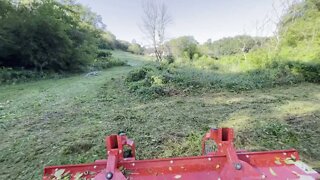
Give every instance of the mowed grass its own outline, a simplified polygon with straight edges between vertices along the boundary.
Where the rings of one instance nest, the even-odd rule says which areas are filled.
[[[52,165],[92,162],[97,159],[105,158],[104,136],[124,130],[136,142],[138,159],[192,155],[200,155],[200,141],[203,134],[211,127],[217,127],[226,126],[235,128],[237,136],[236,144],[240,149],[255,150],[297,148],[301,153],[303,159],[315,167],[320,167],[320,136],[320,85],[304,83],[299,85],[249,91],[240,93],[228,92],[205,92],[194,94],[181,94],[169,97],[162,97],[151,100],[144,100],[128,91],[124,81],[126,74],[135,67],[126,66],[113,68],[101,72],[96,76],[87,77],[80,75],[62,79],[47,80],[0,87],[0,179],[41,179],[43,166]],[[139,57],[116,51],[115,56],[125,58],[135,66],[139,66],[144,63]]]

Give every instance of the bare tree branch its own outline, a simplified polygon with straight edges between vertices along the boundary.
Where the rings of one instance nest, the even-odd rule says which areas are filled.
[[[156,0],[154,1],[144,1],[142,6],[143,8],[142,26],[140,28],[146,35],[151,41],[153,46],[155,55],[157,59],[157,61],[162,61],[164,52],[165,31],[167,27],[171,21],[171,18],[168,12],[167,6],[162,2]]]

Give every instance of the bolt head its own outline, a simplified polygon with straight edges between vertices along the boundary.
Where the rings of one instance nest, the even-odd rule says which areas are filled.
[[[113,177],[113,173],[112,172],[108,172],[106,175],[106,179],[109,180],[111,180]]]
[[[240,163],[236,163],[234,166],[236,170],[240,170],[242,168],[242,164]]]

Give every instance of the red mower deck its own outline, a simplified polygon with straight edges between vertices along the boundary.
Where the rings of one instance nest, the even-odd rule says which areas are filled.
[[[222,128],[218,129],[211,129],[204,137],[202,141],[202,156],[160,159],[146,160],[135,160],[135,145],[133,141],[128,139],[126,135],[111,135],[106,138],[106,146],[108,157],[104,160],[98,160],[90,164],[55,166],[45,167],[44,172],[43,180],[57,180],[61,179],[74,180],[92,179],[99,180],[124,180],[128,179],[133,180],[160,180],[179,179],[183,180],[204,179],[222,180],[229,179],[320,179],[320,175],[306,164],[300,161],[299,155],[297,151],[293,149],[289,150],[284,150],[257,152],[236,151],[233,144],[234,134],[233,129],[227,128]],[[207,142],[213,140],[217,146],[217,151],[211,152],[207,151]]]

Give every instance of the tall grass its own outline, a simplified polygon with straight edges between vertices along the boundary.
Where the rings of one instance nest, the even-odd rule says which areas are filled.
[[[211,89],[220,90],[224,89],[232,91],[240,91],[256,89],[273,87],[277,86],[295,84],[305,82],[320,83],[320,63],[283,60],[277,60],[273,58],[269,58],[266,52],[258,52],[250,53],[245,57],[241,55],[230,56],[217,60],[213,58],[204,56],[198,58],[192,61],[184,61],[181,59],[172,64],[164,63],[156,65],[152,64],[133,71],[127,76],[127,83],[132,91],[142,94],[146,92],[153,94],[168,94],[163,93],[163,89],[172,89],[173,87],[178,90],[183,91],[186,89]],[[140,77],[136,80],[132,80],[136,77]]]

